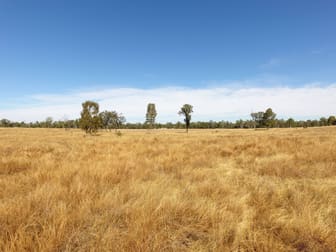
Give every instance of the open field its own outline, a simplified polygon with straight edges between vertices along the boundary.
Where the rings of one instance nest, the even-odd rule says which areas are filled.
[[[101,132],[99,136],[84,136],[83,132],[75,130],[39,129],[0,129],[0,251],[201,251],[336,251],[336,127],[323,128],[255,130],[191,130],[188,135],[179,130],[139,131],[124,131],[120,137],[108,132]]]

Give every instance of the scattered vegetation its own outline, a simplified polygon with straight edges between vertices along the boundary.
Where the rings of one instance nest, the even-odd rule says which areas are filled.
[[[94,123],[93,132],[100,128],[101,129],[114,129],[116,130],[120,128],[127,129],[138,129],[155,128],[166,128],[170,129],[171,128],[180,129],[188,126],[188,128],[208,129],[215,128],[226,128],[230,129],[237,128],[273,128],[312,127],[327,126],[336,125],[336,118],[332,115],[327,118],[322,116],[319,120],[294,120],[292,117],[286,120],[282,119],[277,119],[275,114],[271,108],[268,108],[264,113],[263,111],[251,113],[251,120],[244,120],[240,119],[234,122],[228,121],[201,121],[191,122],[191,114],[188,112],[190,119],[188,119],[182,110],[178,113],[184,116],[185,125],[180,122],[155,123],[157,112],[154,104],[150,103],[147,108],[146,119],[144,123],[126,123],[126,118],[115,111],[105,111],[100,113],[99,118],[95,117],[96,122],[91,121],[93,119],[85,118],[70,120],[64,120],[54,121],[50,116],[44,121],[28,122],[13,122],[7,119],[0,119],[0,127],[42,128],[63,128],[67,129],[74,128],[87,128],[90,132],[87,122]],[[99,112],[99,107],[98,103],[93,102],[97,107]],[[87,111],[84,116],[88,116]],[[92,103],[91,101],[87,101],[88,103]],[[81,120],[85,124],[81,124]],[[192,106],[187,104],[185,105]]]

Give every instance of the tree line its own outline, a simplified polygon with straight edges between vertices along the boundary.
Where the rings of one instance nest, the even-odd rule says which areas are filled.
[[[154,103],[147,104],[147,111],[145,115],[145,121],[136,123],[126,122],[126,118],[120,113],[113,110],[99,112],[99,104],[92,101],[85,101],[82,105],[81,118],[70,120],[60,120],[54,121],[50,116],[43,121],[29,122],[15,122],[5,119],[0,119],[0,127],[44,128],[65,128],[63,129],[79,128],[83,129],[86,133],[94,133],[101,129],[117,131],[119,129],[152,129],[156,128],[179,129],[185,128],[187,132],[189,128],[196,129],[209,129],[224,128],[228,129],[243,128],[280,128],[303,127],[312,127],[336,125],[336,117],[332,115],[327,118],[323,117],[313,120],[297,120],[290,118],[286,120],[276,118],[276,115],[270,107],[264,111],[254,112],[250,114],[251,118],[246,120],[240,119],[234,122],[221,120],[222,121],[200,121],[192,122],[193,105],[188,104],[184,104],[177,113],[184,118],[184,123],[178,122],[156,123],[157,111]]]

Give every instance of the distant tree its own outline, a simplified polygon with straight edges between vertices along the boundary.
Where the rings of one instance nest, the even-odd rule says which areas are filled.
[[[63,118],[62,122],[59,126],[61,127],[59,128],[64,128],[65,130],[69,130],[70,128],[70,123],[66,115],[64,115]]]
[[[184,128],[184,125],[180,122],[179,121],[175,124],[174,128],[180,129]]]
[[[290,128],[294,126],[295,122],[293,118],[289,118],[286,122],[288,128],[289,127]]]
[[[179,115],[183,115],[185,117],[184,121],[185,121],[186,132],[188,133],[188,130],[190,125],[191,117],[191,113],[193,113],[193,106],[189,104],[184,104],[181,108],[179,112],[178,113]]]
[[[328,121],[327,119],[328,125],[335,125],[336,123],[336,117],[334,116],[329,116]]]
[[[100,120],[101,118],[102,127],[105,129],[112,130],[110,129],[115,129],[115,131],[120,128],[123,123],[125,123],[126,119],[125,118],[122,114],[119,114],[115,111],[104,111],[99,114]]]
[[[244,121],[241,119],[237,120],[236,119],[235,125],[236,123],[236,128],[244,128]]]
[[[83,103],[82,104],[82,109],[80,121],[80,128],[84,130],[85,130],[86,133],[90,133],[91,134],[97,132],[101,124],[100,118],[98,114],[99,112],[99,104],[95,102],[91,101],[87,101]]]
[[[261,125],[263,121],[264,116],[264,112],[260,111],[261,112],[257,112],[251,113],[252,120],[254,121],[254,128],[261,126]]]
[[[274,126],[274,122],[276,115],[272,110],[271,108],[268,108],[265,112],[263,116],[263,125],[267,127],[268,128],[272,127]]]
[[[318,120],[311,120],[313,121],[309,121],[311,122],[310,125],[312,127],[316,127],[320,126],[320,124]]]
[[[326,117],[321,117],[320,120],[320,126],[324,126],[328,125],[328,121]]]
[[[11,121],[7,119],[1,119],[0,123],[0,127],[10,127],[11,125]]]
[[[47,128],[51,128],[53,123],[53,118],[51,117],[47,117],[45,121],[45,125]]]
[[[157,115],[156,108],[155,109],[155,104],[153,103],[149,103],[147,106],[146,120],[146,124],[151,128],[153,128],[153,127],[155,123],[155,119]]]

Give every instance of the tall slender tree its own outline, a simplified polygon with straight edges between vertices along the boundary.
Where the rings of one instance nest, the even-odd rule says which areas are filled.
[[[155,109],[155,104],[153,103],[149,103],[147,106],[146,120],[146,124],[149,125],[150,128],[153,128],[155,123],[155,119],[157,115],[156,108]]]
[[[185,117],[184,121],[185,121],[186,132],[188,133],[188,130],[190,125],[191,117],[191,113],[193,113],[193,106],[189,104],[184,104],[181,108],[179,112],[178,113],[179,115],[183,115]]]

